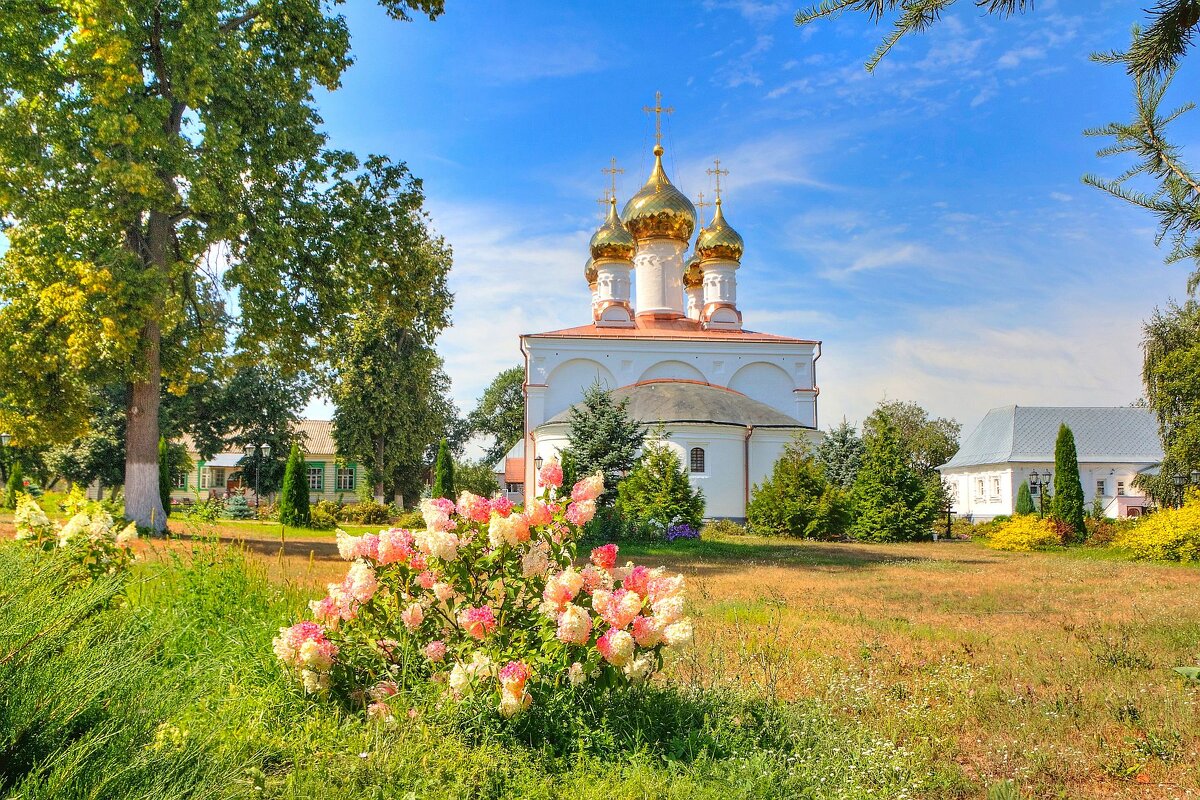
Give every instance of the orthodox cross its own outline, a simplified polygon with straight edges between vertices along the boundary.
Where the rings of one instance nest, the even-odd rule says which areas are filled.
[[[595,202],[602,205],[603,208],[602,217],[607,217],[609,207],[611,204],[611,196],[609,190],[605,189],[603,198],[597,198]]]
[[[654,112],[656,129],[655,135],[656,141],[656,147],[661,147],[661,140],[662,136],[661,125],[661,115],[664,113],[668,114],[673,113],[674,107],[663,107],[661,103],[662,95],[661,91],[656,91],[656,103],[654,107],[644,106],[643,111],[647,113]]]
[[[720,181],[721,175],[728,175],[729,171],[720,169],[720,158],[714,158],[714,168],[706,170],[706,174],[715,176],[716,182],[715,190],[716,198],[716,203],[720,205],[721,199],[721,190]]]
[[[704,195],[701,191],[698,195],[698,199],[695,206],[699,209],[700,215],[700,227],[703,228],[705,224],[704,215],[704,208],[713,205],[704,201]]]
[[[611,196],[614,200],[617,194],[616,187],[616,175],[625,173],[625,170],[617,167],[617,161],[615,157],[611,157],[611,166],[608,168],[604,168],[600,171],[611,176]]]

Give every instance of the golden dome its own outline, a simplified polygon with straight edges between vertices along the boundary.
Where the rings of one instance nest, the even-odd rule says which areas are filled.
[[[584,272],[585,278],[589,286],[590,286],[596,283],[598,279],[598,272],[593,259],[589,258],[586,262]]]
[[[686,261],[683,279],[684,288],[695,288],[701,286],[703,278],[700,263],[701,259],[698,255],[694,254]]]
[[[723,216],[720,197],[716,202],[714,217],[697,238],[696,253],[702,259],[726,259],[740,263],[744,250],[744,243],[742,238],[726,221]]]
[[[669,181],[662,166],[663,148],[659,144],[654,148],[655,164],[647,183],[625,204],[621,218],[629,232],[638,240],[656,237],[663,237],[686,241],[691,237],[696,225],[696,211],[690,200]]]
[[[631,261],[637,249],[636,241],[627,228],[623,225],[616,212],[616,202],[614,198],[611,202],[607,219],[603,225],[597,230],[591,239],[589,244],[592,260],[598,260],[604,258]]]

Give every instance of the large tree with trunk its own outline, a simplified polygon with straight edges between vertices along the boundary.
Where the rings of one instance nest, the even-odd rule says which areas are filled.
[[[196,376],[192,368],[209,354],[231,352],[289,374],[327,364],[328,343],[363,296],[403,290],[406,278],[390,269],[396,242],[374,240],[373,190],[402,181],[401,168],[377,158],[366,162],[329,147],[314,105],[314,89],[335,90],[350,61],[348,27],[334,0],[0,0],[0,214],[10,246],[0,264],[0,422],[18,440],[69,440],[86,426],[93,386],[126,386],[125,515],[141,524],[163,527],[157,464],[161,386],[183,393]],[[442,0],[380,0],[395,19],[416,11],[435,19],[443,10]]]

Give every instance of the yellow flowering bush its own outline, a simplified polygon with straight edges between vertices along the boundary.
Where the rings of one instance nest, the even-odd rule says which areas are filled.
[[[1047,549],[1060,546],[1062,542],[1056,526],[1051,519],[1041,519],[1032,515],[1018,515],[994,528],[985,540],[985,544],[993,549],[1024,552]]]
[[[1113,540],[1113,546],[1128,551],[1134,558],[1150,560],[1177,561],[1186,563],[1200,561],[1200,493],[1191,493],[1181,508],[1159,510],[1140,519],[1137,524],[1119,533]]]

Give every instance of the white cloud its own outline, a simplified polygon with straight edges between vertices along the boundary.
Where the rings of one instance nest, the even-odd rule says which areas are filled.
[[[1048,194],[1050,198],[1060,202],[1070,202],[1074,199],[1071,195],[1061,192],[1053,191]]]
[[[1038,46],[1026,46],[1012,49],[1002,54],[997,61],[997,64],[1000,68],[1009,69],[1015,68],[1023,62],[1031,60],[1042,59],[1046,57],[1046,48]]]

